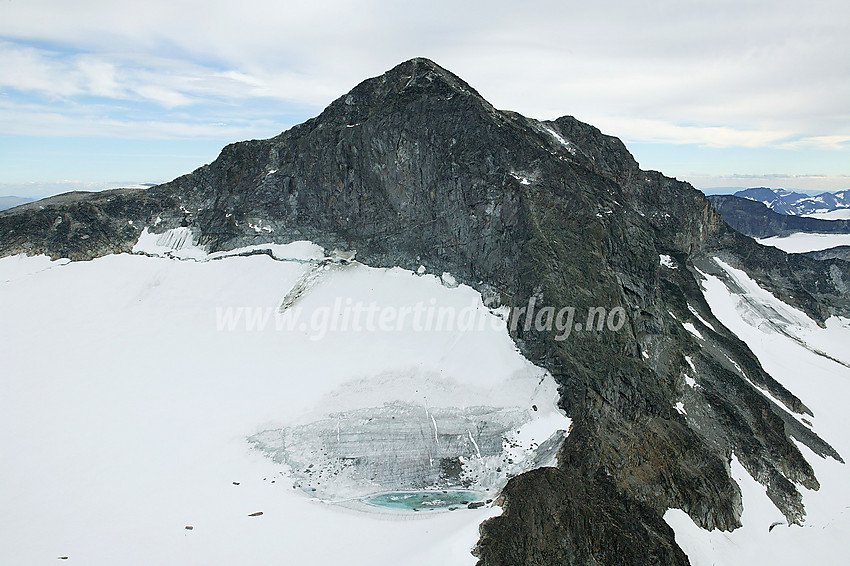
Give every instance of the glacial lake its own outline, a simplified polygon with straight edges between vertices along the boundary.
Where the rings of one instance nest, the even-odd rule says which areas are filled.
[[[465,507],[470,503],[483,501],[483,494],[474,491],[456,490],[425,490],[421,491],[405,491],[381,493],[363,498],[362,502],[373,506],[394,509],[412,511],[443,510],[452,507]]]

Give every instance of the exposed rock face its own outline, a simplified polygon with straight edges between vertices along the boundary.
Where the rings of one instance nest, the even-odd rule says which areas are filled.
[[[573,428],[562,448],[559,469],[540,470],[515,478],[504,491],[505,514],[484,524],[477,551],[482,564],[687,564],[661,517],[667,508],[682,508],[703,528],[735,529],[739,524],[742,497],[728,470],[732,451],[791,521],[799,522],[805,513],[795,483],[816,489],[818,479],[788,436],[810,445],[818,454],[841,458],[824,442],[786,413],[808,411],[798,399],[768,375],[748,348],[714,318],[703,299],[695,269],[717,270],[710,257],[717,255],[821,321],[832,313],[850,313],[847,297],[850,263],[824,263],[766,248],[730,229],[704,196],[687,184],[641,169],[620,141],[570,117],[544,123],[494,108],[462,80],[428,60],[416,58],[356,87],[316,117],[274,138],[228,145],[215,162],[172,182],[143,191],[59,197],[0,214],[0,253],[44,253],[81,259],[130,249],[144,226],[160,231],[188,221],[214,251],[260,242],[310,239],[328,248],[357,249],[357,259],[375,265],[425,266],[450,273],[504,304],[523,309],[534,296],[538,305],[571,306],[583,314],[593,307],[624,308],[628,320],[619,332],[587,330],[556,341],[554,330],[514,329],[514,339],[528,358],[551,371],[562,388],[561,404],[573,420]],[[770,391],[785,407],[776,406],[745,379]],[[690,321],[706,339],[701,343],[682,327]],[[673,408],[682,399],[691,407],[686,418]],[[685,385],[685,373],[697,380],[699,389]],[[660,253],[670,257],[671,267],[660,265]]]
[[[820,250],[808,252],[802,254],[819,260],[839,259],[850,262],[850,246],[836,246],[836,247]]]
[[[504,488],[502,499],[503,513],[500,517],[489,522],[483,532],[482,538],[474,552],[484,564],[512,566],[518,564],[546,566],[553,564],[597,564],[672,565],[688,563],[686,556],[673,542],[673,533],[669,526],[649,508],[619,494],[610,478],[602,477],[590,481],[568,469],[540,468],[517,477]],[[637,528],[627,531],[620,530],[620,525],[634,523]]]
[[[158,212],[177,209],[179,198],[166,192],[135,189],[117,189],[98,193],[73,192],[53,197],[0,212],[0,250],[3,255],[22,253],[33,255],[44,253],[56,257],[66,257],[76,260],[84,260],[112,253],[129,253],[147,221],[152,223]]]

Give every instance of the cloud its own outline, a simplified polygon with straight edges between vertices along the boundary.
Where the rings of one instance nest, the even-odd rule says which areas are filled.
[[[102,107],[94,105],[73,105],[58,111],[50,105],[26,104],[13,104],[0,100],[0,123],[4,124],[3,130],[6,135],[24,136],[36,134],[63,137],[101,137],[123,139],[186,139],[207,138],[239,140],[254,137],[270,137],[292,125],[270,120],[266,118],[230,116],[219,122],[211,122],[192,116],[182,116],[169,120],[155,113],[149,116],[130,119],[123,117],[111,117]]]
[[[790,131],[778,131],[750,129],[739,129],[722,126],[681,125],[659,120],[613,117],[600,119],[596,125],[608,131],[616,131],[617,135],[629,141],[665,143],[693,144],[710,147],[762,147],[775,145],[791,135]]]
[[[845,150],[850,149],[850,135],[831,135],[827,136],[814,136],[806,137],[796,140],[785,142],[779,146],[783,149],[817,149],[840,150]]]
[[[597,2],[476,0],[465,2],[438,0],[417,4],[385,0],[344,0],[211,2],[204,0],[80,0],[31,0],[0,3],[0,133],[20,135],[85,135],[207,139],[226,133],[235,139],[278,133],[273,129],[306,119],[365,78],[379,74],[406,58],[428,56],[467,80],[496,106],[543,119],[571,114],[629,142],[798,151],[802,157],[818,151],[847,151],[850,127],[846,101],[850,99],[850,35],[846,31],[844,0],[716,0],[709,2],[601,0]]]
[[[88,53],[84,54],[21,46],[8,41],[0,41],[0,88],[21,92],[41,95],[53,101],[83,96],[92,96],[122,101],[146,101],[158,104],[167,109],[190,105],[211,99],[239,101],[258,97],[272,98],[284,101],[314,104],[318,96],[323,98],[333,95],[332,91],[318,81],[292,71],[261,72],[257,75],[234,69],[223,69],[212,65],[203,65],[187,60],[150,56]]]
[[[84,91],[80,88],[81,78],[75,69],[69,69],[66,65],[50,56],[45,52],[31,48],[19,47],[8,42],[0,42],[0,88],[11,88],[22,91],[34,91],[42,93],[54,98],[80,94]]]
[[[155,102],[168,109],[191,105],[193,102],[192,98],[176,90],[156,85],[143,85],[134,86],[133,92],[143,98]]]

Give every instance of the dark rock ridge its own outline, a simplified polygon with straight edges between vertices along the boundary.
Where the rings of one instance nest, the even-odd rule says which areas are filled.
[[[829,220],[783,214],[778,213],[767,207],[764,203],[736,196],[726,195],[713,195],[707,197],[728,224],[736,230],[751,237],[760,238],[775,236],[786,236],[797,232],[820,233],[850,233],[850,220]]]
[[[517,477],[507,485],[498,503],[504,508],[500,520],[488,523],[481,540],[473,552],[485,564],[637,564],[667,566],[687,563],[687,557],[673,542],[673,531],[652,509],[620,494],[611,478],[602,474],[591,482],[574,477],[571,469],[541,468]],[[621,524],[634,524],[635,528],[625,531],[619,530]],[[554,493],[561,497],[550,497]]]
[[[850,262],[850,246],[843,245],[827,249],[805,252],[803,255],[816,259],[822,260],[827,259],[839,259]]]
[[[681,508],[705,529],[733,529],[740,525],[741,494],[728,469],[733,452],[791,522],[801,522],[805,512],[796,486],[819,487],[812,469],[789,438],[794,437],[825,457],[841,457],[788,412],[809,413],[800,400],[766,373],[750,350],[713,316],[702,296],[697,268],[721,275],[714,256],[748,272],[764,286],[821,321],[833,313],[849,313],[850,264],[836,260],[823,262],[761,246],[730,228],[701,193],[687,184],[640,168],[622,143],[571,117],[543,122],[494,108],[464,81],[427,59],[413,59],[359,85],[333,103],[320,115],[273,138],[228,145],[214,162],[169,183],[146,190],[63,196],[0,213],[0,253],[46,253],[80,260],[130,250],[145,225],[159,232],[189,222],[212,251],[250,244],[310,239],[324,246],[357,249],[358,259],[369,264],[448,271],[502,303],[521,309],[535,296],[538,305],[571,306],[581,313],[592,307],[624,307],[628,321],[620,331],[575,332],[566,341],[555,341],[555,332],[517,329],[512,335],[527,358],[551,371],[561,387],[561,405],[574,421],[559,456],[559,469],[536,470],[513,479],[503,493],[504,514],[483,524],[476,552],[483,564],[684,564],[688,562],[661,517],[667,508]],[[784,403],[778,406],[751,385],[750,380]],[[681,323],[690,321],[704,337],[698,341]],[[675,269],[660,265],[659,254],[669,255]],[[698,381],[697,389],[686,385],[685,374]],[[681,400],[688,415],[673,409]]]

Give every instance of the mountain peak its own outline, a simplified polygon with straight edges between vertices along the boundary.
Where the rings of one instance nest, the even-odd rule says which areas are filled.
[[[377,108],[418,102],[441,103],[448,101],[457,104],[462,101],[473,104],[489,113],[496,110],[476,90],[458,76],[431,60],[423,57],[418,57],[402,62],[381,75],[362,81],[350,91],[333,102],[322,115],[320,119],[327,119],[336,114],[342,113],[348,124],[358,122],[373,114]]]
[[[461,94],[474,94],[477,98],[481,96],[471,86],[455,74],[429,59],[421,57],[417,57],[401,63],[377,78],[384,78],[401,86],[399,92],[412,91],[441,90],[445,89]]]
[[[449,71],[432,60],[425,57],[414,57],[396,65],[385,73],[386,74],[396,72],[400,72],[409,74],[414,72],[423,70],[436,72],[442,74],[451,74]]]

